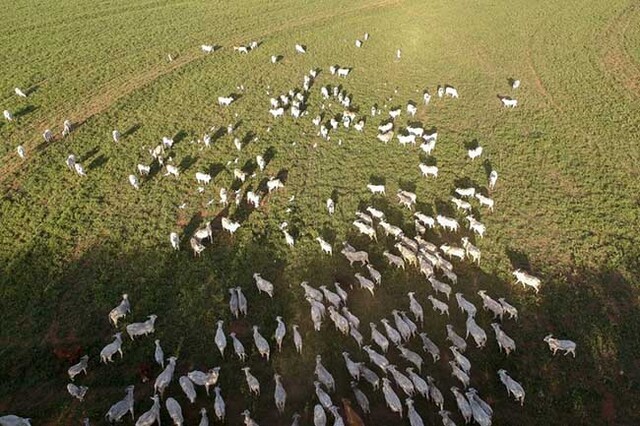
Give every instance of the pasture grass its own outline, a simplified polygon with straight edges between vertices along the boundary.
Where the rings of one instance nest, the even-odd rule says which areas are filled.
[[[327,319],[320,333],[314,332],[299,283],[352,285],[354,271],[337,251],[343,240],[368,251],[384,282],[374,298],[359,289],[350,290],[350,308],[363,321],[362,334],[369,336],[367,324],[408,305],[406,291],[415,290],[426,311],[426,331],[445,353],[445,325],[449,321],[462,334],[465,320],[452,304],[450,321],[433,313],[425,296],[433,292],[416,270],[398,271],[388,267],[381,253],[394,242],[381,236],[377,244],[357,234],[351,224],[355,210],[369,204],[386,211],[389,221],[414,236],[411,213],[397,204],[394,193],[401,188],[418,193],[418,208],[428,214],[454,214],[449,201],[455,185],[485,186],[489,169],[499,171],[495,213],[474,212],[489,228],[485,238],[474,241],[484,256],[480,267],[456,263],[460,283],[453,287],[480,306],[477,289],[505,297],[520,309],[519,322],[505,321],[504,330],[517,341],[518,350],[508,358],[498,352],[486,311],[477,320],[489,335],[488,348],[466,352],[473,364],[472,384],[495,409],[495,424],[636,424],[640,410],[639,267],[639,113],[640,10],[635,2],[618,0],[608,2],[442,1],[269,2],[137,1],[17,2],[5,13],[0,103],[19,117],[15,123],[0,123],[2,200],[0,204],[0,411],[30,416],[39,424],[76,424],[86,415],[97,423],[130,383],[136,384],[136,414],[147,411],[153,383],[142,384],[137,371],[141,363],[152,364],[153,338],[124,341],[125,358],[107,366],[97,365],[98,353],[115,332],[106,319],[124,291],[130,295],[133,311],[124,323],[143,320],[150,312],[159,315],[156,334],[166,353],[179,356],[176,378],[190,370],[222,365],[221,383],[230,424],[240,424],[239,412],[248,407],[260,424],[287,424],[293,411],[310,418],[315,402],[311,377],[316,353],[339,381],[335,401],[352,395],[340,352],[347,350],[358,360],[365,359],[350,338],[340,338]],[[417,148],[381,143],[374,138],[380,118],[369,117],[370,106],[405,106],[410,99],[420,104],[417,119],[441,135],[430,159]],[[260,210],[206,204],[222,187],[233,188],[233,160],[251,170],[256,154],[272,153],[267,169],[242,187],[255,190],[265,177],[286,174],[285,190],[269,195]],[[310,120],[321,109],[320,85],[343,84],[367,121],[364,134],[339,129],[328,142],[319,138]],[[252,344],[251,325],[259,325],[266,338],[273,334],[276,314],[301,325],[305,346],[302,358],[294,354],[290,339],[269,364],[260,360]],[[269,97],[302,85],[302,76],[316,66],[322,70],[311,92],[308,118],[273,120],[267,112]],[[125,181],[163,136],[179,136],[170,156],[183,172],[177,180],[156,170],[136,192]],[[225,331],[236,331],[249,352],[249,365],[263,386],[259,400],[248,395],[239,363],[228,350],[223,360],[213,342],[216,320],[225,319]],[[55,358],[53,350],[78,346],[91,357],[88,376],[75,379],[90,388],[82,405],[65,393],[67,361]],[[188,238],[203,222],[225,215],[243,223],[234,237],[216,228],[213,242],[197,260],[188,249]],[[239,154],[226,134],[207,149],[193,142],[212,126],[223,127],[239,122],[235,134],[248,142]],[[578,342],[578,358],[552,357],[541,339],[550,332]],[[426,355],[423,375],[434,375],[451,411],[457,411],[448,390],[454,383],[445,361],[433,365]],[[495,371],[505,367],[528,391],[523,409],[507,397]],[[227,288],[240,285],[249,299],[249,317],[235,322],[229,315]],[[542,277],[544,284],[539,296],[514,286],[510,271],[520,266]],[[190,407],[175,380],[167,392],[180,400],[188,423],[195,423],[199,406],[213,412],[213,401],[200,391],[196,406]],[[446,83],[458,87],[460,100],[433,99],[428,108],[421,105],[422,90]],[[284,419],[274,414],[272,373],[281,372],[289,397]],[[386,409],[381,395],[362,384],[374,407],[369,423],[400,424]],[[44,146],[40,135],[46,127],[59,133],[66,117],[79,124],[70,137]],[[251,275],[258,271],[277,286],[274,300],[258,294]],[[64,168],[64,158],[74,152],[89,176],[82,180]],[[417,166],[420,161],[435,162],[441,170],[438,179],[422,179]],[[193,174],[205,170],[216,176],[203,194],[197,193]],[[419,400],[416,407],[428,424],[440,424],[434,406]],[[241,98],[227,109],[217,106],[216,97],[238,92],[239,84],[246,86]],[[253,53],[239,56],[230,47],[256,39],[263,44]],[[327,72],[332,63],[354,67],[350,77],[340,80]],[[472,162],[466,157],[466,145],[476,140],[484,147],[483,157]],[[371,196],[365,185],[373,180],[385,182],[388,196]],[[289,250],[278,226],[285,220],[298,243]],[[505,111],[495,95],[517,96],[520,107]],[[172,230],[182,233],[182,251],[172,252],[167,238]],[[334,243],[334,257],[321,256],[316,236]],[[335,216],[328,216],[323,202],[332,195],[337,202]],[[223,48],[206,56],[197,47],[206,42]],[[325,121],[343,108],[325,101]],[[430,240],[456,242],[450,235],[429,231]],[[522,79],[522,87],[513,93],[507,84],[509,76]],[[308,55],[294,55],[293,45],[298,42],[309,46]],[[22,162],[14,152],[18,143],[26,146],[28,159]],[[353,44],[367,30],[372,36],[361,50]],[[12,96],[15,85],[31,92],[26,100]],[[126,134],[118,146],[110,140],[114,127]],[[285,56],[278,65],[268,62],[272,53]],[[394,61],[395,49],[402,48],[402,60]],[[416,339],[409,348],[422,352]],[[160,368],[152,366],[152,382]]]

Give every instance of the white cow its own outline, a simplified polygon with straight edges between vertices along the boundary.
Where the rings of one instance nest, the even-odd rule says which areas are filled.
[[[425,142],[420,145],[420,149],[421,149],[428,155],[430,155],[436,144],[436,140],[434,139],[432,139],[427,142]]]
[[[453,231],[457,231],[459,227],[459,223],[455,219],[440,215],[439,214],[436,218],[437,223],[441,226],[447,230]]]
[[[476,191],[474,187],[469,187],[467,188],[456,188],[455,191],[459,196],[464,197],[472,197],[475,195]]]
[[[246,179],[246,173],[238,169],[234,169],[233,174],[235,179],[237,179],[244,183]]]
[[[534,288],[537,294],[541,285],[541,281],[540,279],[525,272],[519,269],[512,272],[513,276],[514,275],[516,279],[516,283],[521,283],[524,287],[529,286]]]
[[[572,354],[575,359],[576,355],[575,350],[577,346],[576,343],[570,340],[561,340],[553,338],[552,334],[548,334],[543,340],[549,345],[549,349],[553,352],[553,355],[555,355],[558,349],[564,351],[565,356],[570,353]]]
[[[401,112],[401,110],[400,108],[396,108],[389,111],[389,115],[390,115],[392,119],[395,119],[400,116]]]
[[[498,175],[497,171],[493,170],[492,170],[489,176],[489,180],[488,185],[490,190],[492,190],[494,189],[498,179]]]
[[[43,139],[48,143],[53,141],[53,134],[51,130],[50,129],[46,129],[43,134]]]
[[[415,144],[416,142],[416,135],[413,134],[403,135],[399,133],[397,136],[398,141],[399,140],[400,145]]]
[[[452,197],[451,200],[456,206],[457,209],[466,211],[470,211],[472,208],[471,204],[463,200],[459,199],[455,197]]]
[[[475,219],[473,216],[469,215],[470,216],[466,216],[466,219],[469,223],[469,228],[474,232],[480,236],[482,238],[485,232],[486,232],[486,228],[485,225]]]
[[[513,99],[504,97],[500,99],[505,108],[514,108],[518,105],[518,101],[515,99]]]
[[[410,133],[415,135],[418,137],[422,137],[424,133],[424,128],[420,126],[407,125],[406,130]]]
[[[172,175],[178,178],[180,173],[178,167],[175,166],[170,164],[167,164],[166,167],[167,173],[164,174],[164,176]]]
[[[481,156],[483,151],[483,147],[479,146],[471,150],[470,148],[468,151],[468,155],[471,160],[473,160]]]
[[[322,238],[321,237],[317,237],[316,239],[319,243],[322,251],[327,254],[332,255],[332,248],[331,244],[330,244]]]
[[[426,164],[420,163],[419,168],[421,172],[424,177],[432,176],[437,178],[438,174],[438,167],[436,166],[427,166]]]
[[[522,385],[509,376],[505,369],[498,370],[498,375],[501,381],[507,389],[508,395],[513,394],[514,398],[523,406],[525,396],[525,392]]]
[[[326,206],[328,211],[330,215],[333,215],[335,211],[335,202],[330,198],[328,198],[326,202]]]
[[[178,234],[174,232],[171,232],[170,235],[170,241],[171,245],[174,250],[179,250],[179,244],[180,242]]]
[[[74,166],[75,170],[78,175],[82,177],[86,177],[87,176],[85,171],[83,167],[80,163],[75,163]]]
[[[388,123],[380,125],[378,128],[379,132],[383,134],[386,133],[390,132],[393,128],[393,122],[388,122]]]
[[[414,215],[420,223],[421,223],[425,226],[432,228],[435,226],[435,221],[433,217],[429,216],[426,215],[420,212],[415,212]]]
[[[212,178],[210,174],[200,172],[196,172],[195,177],[198,184],[209,184]]]
[[[260,204],[260,199],[259,195],[258,195],[252,191],[248,191],[247,194],[247,201],[248,203],[253,205],[254,208],[259,208]]]
[[[234,222],[229,219],[225,217],[224,216],[221,220],[222,227],[225,231],[226,230],[232,234],[234,234],[241,225],[237,222]]]
[[[210,53],[214,50],[214,46],[212,45],[207,45],[203,44],[202,46],[201,44],[201,50],[205,53]]]
[[[277,107],[279,108],[271,109],[270,108],[269,112],[274,118],[283,117],[284,115],[284,108],[282,107]]]
[[[475,197],[477,198],[481,206],[482,205],[487,206],[493,213],[494,209],[494,200],[483,195],[479,193],[476,193]]]
[[[137,191],[139,188],[139,181],[136,175],[130,174],[128,177],[129,182]]]
[[[226,97],[222,96],[219,96],[217,99],[220,106],[229,106],[234,100],[234,98],[230,96]]]
[[[385,191],[385,186],[383,185],[379,185],[367,184],[367,188],[371,191],[372,194],[386,194]]]
[[[449,96],[453,98],[459,98],[458,90],[451,86],[446,86],[444,91],[445,95]]]
[[[347,77],[349,74],[351,70],[350,68],[342,68],[342,67],[337,69],[337,75],[341,77]]]
[[[276,178],[272,178],[267,181],[267,186],[269,194],[270,193],[275,190],[280,188],[284,188],[284,186],[280,179]]]
[[[142,164],[138,164],[137,167],[138,173],[143,176],[149,175],[150,171],[150,166],[146,166]]]
[[[394,134],[394,132],[392,131],[386,133],[377,135],[377,139],[386,144],[387,143],[393,138]]]

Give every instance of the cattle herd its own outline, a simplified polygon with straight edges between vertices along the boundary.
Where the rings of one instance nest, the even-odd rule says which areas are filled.
[[[360,425],[371,411],[369,396],[379,391],[389,410],[413,426],[425,424],[413,401],[422,397],[436,409],[445,426],[475,422],[480,425],[492,425],[493,409],[470,384],[473,368],[467,351],[469,335],[478,350],[488,345],[487,326],[493,329],[497,346],[508,357],[516,350],[516,342],[504,331],[518,320],[518,309],[502,297],[484,290],[468,295],[458,281],[454,263],[480,266],[482,252],[471,241],[483,238],[488,229],[471,212],[482,207],[493,213],[495,204],[489,195],[497,190],[498,172],[491,170],[485,187],[452,187],[453,215],[438,214],[433,217],[417,209],[418,194],[400,189],[393,197],[401,207],[410,210],[414,221],[412,232],[391,223],[386,212],[370,206],[354,212],[353,229],[383,247],[387,268],[416,268],[434,292],[421,301],[414,290],[407,293],[407,304],[388,311],[390,316],[368,324],[368,331],[348,303],[353,294],[366,289],[359,297],[373,297],[383,283],[382,265],[374,265],[368,253],[345,240],[339,250],[354,271],[352,281],[315,286],[306,281],[293,288],[308,304],[313,331],[322,331],[325,322],[334,324],[336,336],[353,339],[359,351],[341,353],[346,371],[352,379],[348,392],[356,403],[353,408],[348,400],[336,401],[336,380],[317,354],[311,408],[294,414],[291,425]],[[288,377],[275,371],[272,377],[255,377],[249,364],[268,363],[291,343],[298,354],[303,352],[303,338],[314,334],[278,315],[276,330],[264,330],[255,324],[247,334],[227,333],[222,318],[216,324],[213,340],[223,359],[232,355],[247,365],[238,373],[214,365],[176,377],[177,356],[166,357],[160,340],[148,341],[149,359],[158,364],[159,373],[153,381],[153,396],[150,400],[134,399],[135,385],[125,387],[122,400],[104,404],[106,422],[121,422],[129,415],[137,426],[160,424],[162,405],[176,426],[184,424],[183,409],[201,413],[199,426],[210,425],[209,412],[196,404],[200,387],[214,402],[211,422],[226,421],[225,401],[218,380],[224,374],[245,379],[243,385],[257,399],[265,398],[261,392],[267,385],[278,413],[285,413],[288,380],[305,381],[305,377]],[[302,77],[302,87],[271,97],[264,119],[276,127],[289,114],[292,120],[311,120],[320,142],[334,140],[338,130],[364,132],[368,122],[378,121],[370,143],[389,143],[396,138],[401,145],[417,145],[429,156],[435,149],[439,134],[414,121],[401,124],[403,108],[410,119],[434,102],[428,89],[424,91],[421,106],[409,101],[405,108],[373,105],[366,117],[357,113],[365,110],[341,84],[325,85],[312,91],[321,70],[315,68]],[[131,314],[133,302],[126,293],[106,317],[114,330],[113,339],[97,354],[85,354],[68,369],[68,394],[81,402],[91,390],[79,383],[93,369],[110,369],[115,357],[126,358],[127,340],[146,339],[164,319],[150,313],[143,322],[131,322],[122,329],[122,323]],[[269,162],[264,155],[256,156],[257,171],[251,175],[236,167],[232,175],[241,188],[234,192],[221,187],[218,198],[208,202],[224,209],[244,202],[250,209],[260,209],[286,185],[286,179],[264,173],[264,187],[243,193],[242,186],[264,172]],[[132,165],[133,174],[123,177],[137,191],[152,183],[149,177],[151,168],[163,169],[168,179],[183,179],[183,173],[167,153],[175,142],[165,135],[157,146],[149,150],[149,163]],[[227,289],[231,318],[248,317],[249,301],[245,293],[253,294],[252,304],[268,304],[280,292],[270,277],[257,270],[253,275],[257,293],[238,286]],[[190,235],[181,235],[177,230],[168,236],[172,250],[180,250],[185,240],[196,258],[215,241],[211,220]],[[437,316],[465,315],[466,330],[446,324],[446,342],[434,343],[434,328],[425,323],[425,304],[429,304]],[[499,369],[492,380],[499,380],[518,403],[524,405],[525,387],[504,369]],[[428,371],[437,363],[447,365],[456,384],[447,391]],[[547,336],[543,338],[554,355],[558,349],[575,357],[576,343]],[[523,270],[514,270],[515,282],[539,292],[542,280]],[[327,78],[345,81],[356,77],[352,67],[331,64]],[[458,90],[447,84],[435,89],[439,102],[461,102]],[[390,196],[381,182],[361,182],[371,193],[372,201]],[[66,167],[84,179],[92,178],[72,153],[66,157]],[[30,425],[30,419],[11,414],[0,416],[1,426]],[[240,413],[228,413],[232,423],[259,424],[248,409]],[[426,179],[438,179],[438,166],[418,163],[418,171]],[[199,193],[216,178],[205,171],[194,173]],[[222,229],[234,235],[243,225],[228,217],[221,217]],[[335,244],[319,236],[315,237],[322,254],[332,257]],[[295,250],[296,242],[285,221],[280,226],[286,245]],[[229,108],[240,99],[233,95],[221,95],[216,100],[220,108]],[[240,54],[248,54],[261,45],[257,42],[232,48]],[[493,317],[483,328],[475,301]],[[467,150],[468,162],[483,156],[482,145]],[[212,129],[196,141],[205,149],[213,143]],[[240,153],[243,147],[231,125],[225,130]],[[185,396],[165,393],[175,378]],[[337,202],[330,198],[318,202],[332,215]],[[517,107],[518,101],[510,97],[498,96],[505,108]],[[63,123],[62,139],[75,130],[71,120]],[[260,359],[250,359],[244,345],[254,345]],[[309,55],[307,46],[295,44],[294,55]],[[365,48],[369,34],[355,41],[355,48]],[[201,45],[204,55],[217,51],[218,46]],[[114,143],[120,143],[124,136],[116,129],[111,134]],[[48,144],[56,138],[49,128],[42,135]],[[343,112],[328,115],[328,107],[335,103]],[[450,311],[452,292],[460,313]],[[24,146],[16,150],[23,161],[28,157]],[[428,240],[427,233],[443,241],[439,246]],[[517,90],[521,81],[511,79],[511,90]],[[315,96],[317,112],[312,114],[311,96]],[[5,120],[15,120],[10,111],[4,110]],[[273,55],[270,62],[281,62],[282,55]],[[16,96],[27,97],[22,90],[15,88]],[[238,389],[225,389],[223,393],[229,396]],[[400,48],[393,57],[401,61]],[[405,366],[392,364],[390,357]]]

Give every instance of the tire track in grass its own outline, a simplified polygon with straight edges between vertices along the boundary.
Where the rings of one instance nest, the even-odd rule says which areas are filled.
[[[199,59],[209,57],[201,52],[191,51],[179,56],[172,62],[145,71],[130,78],[122,84],[106,88],[103,92],[76,108],[71,112],[60,109],[54,112],[53,118],[49,118],[46,122],[42,121],[31,125],[29,131],[48,127],[46,123],[55,122],[62,122],[65,118],[70,116],[75,118],[76,127],[83,124],[93,117],[105,112],[120,100],[164,77]],[[297,20],[289,24],[251,36],[245,34],[222,42],[227,46],[252,38],[262,39],[310,25],[325,21],[332,20],[358,13],[379,8],[383,8],[401,3],[402,0],[381,0],[342,11],[314,15]],[[49,144],[33,142],[22,144],[26,151],[33,153],[24,160],[20,160],[13,151],[0,160],[0,183],[4,184],[7,179],[27,164],[33,156],[45,150]],[[53,132],[57,135],[58,131]]]
[[[538,92],[543,95],[546,100],[546,106],[550,106],[563,113],[563,110],[546,88],[537,70],[533,61],[531,44],[532,44],[539,30],[537,30],[530,36],[526,51],[527,65],[529,68],[534,81],[535,86]]]
[[[640,12],[640,2],[633,2],[610,21],[602,32],[602,38],[600,62],[601,67],[605,75],[621,85],[636,97],[640,97],[640,65],[636,63],[624,45],[624,37],[632,22],[635,22],[637,17]]]

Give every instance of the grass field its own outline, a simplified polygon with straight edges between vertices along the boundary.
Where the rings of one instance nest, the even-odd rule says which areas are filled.
[[[142,383],[137,370],[142,363],[153,365],[153,338],[160,338],[166,355],[179,356],[175,378],[167,392],[181,403],[187,424],[197,424],[199,408],[207,407],[213,422],[213,399],[199,389],[196,404],[190,406],[176,380],[190,370],[222,366],[220,385],[227,404],[227,424],[242,424],[241,411],[248,407],[260,425],[289,424],[294,411],[303,415],[303,424],[312,424],[314,358],[319,353],[339,384],[333,402],[352,397],[341,351],[348,350],[357,361],[367,359],[351,339],[340,336],[327,317],[320,333],[314,332],[300,282],[306,280],[316,287],[338,281],[350,285],[356,272],[338,252],[343,240],[367,251],[384,280],[374,299],[360,289],[350,290],[350,309],[364,322],[360,329],[368,341],[368,324],[408,306],[407,291],[415,291],[426,312],[426,330],[446,354],[445,323],[464,331],[464,318],[452,299],[450,320],[433,313],[425,296],[434,293],[415,268],[400,271],[389,268],[382,255],[394,242],[380,235],[378,244],[358,235],[351,223],[357,208],[374,204],[410,236],[415,235],[411,213],[395,202],[398,188],[415,191],[421,212],[455,214],[448,201],[456,185],[486,186],[488,169],[499,171],[495,214],[482,209],[475,214],[488,228],[484,239],[474,240],[483,257],[480,267],[454,261],[460,282],[454,287],[479,307],[478,288],[506,298],[520,310],[520,321],[504,321],[504,330],[517,341],[517,351],[507,358],[498,351],[487,311],[478,313],[478,322],[490,335],[487,348],[466,351],[473,365],[471,383],[493,407],[495,425],[636,425],[640,423],[640,6],[635,0],[530,1],[392,0],[169,1],[155,0],[17,1],[1,9],[0,109],[10,110],[17,120],[0,124],[0,415],[11,413],[33,418],[33,424],[74,425],[87,416],[97,425],[128,384],[136,384],[136,417],[148,409],[158,366],[153,366],[151,383]],[[419,103],[418,120],[438,130],[439,140],[430,160],[416,147],[376,141],[379,120],[368,115],[372,104],[404,107],[409,99]],[[263,177],[287,174],[285,189],[268,196],[259,210],[206,204],[222,187],[233,188],[232,159],[243,165],[265,152],[273,155],[266,168],[242,187],[255,190]],[[329,142],[321,139],[311,121],[321,106],[320,86],[342,83],[362,115],[369,116],[364,132],[338,130]],[[126,291],[133,307],[124,324],[158,314],[155,336],[124,342],[124,359],[102,366],[98,354],[115,333],[106,316]],[[322,69],[311,93],[308,118],[274,120],[268,113],[269,97],[302,85],[302,76],[315,66]],[[305,344],[303,357],[296,355],[290,337],[269,364],[261,360],[252,342],[250,326],[259,325],[266,338],[274,331],[276,314],[301,326]],[[138,163],[150,163],[148,150],[165,136],[177,136],[171,155],[182,172],[179,180],[156,172],[135,191],[126,181]],[[216,320],[225,319],[225,332],[236,331],[248,350],[248,364],[262,384],[262,397],[251,397],[230,346],[223,360],[213,342]],[[215,228],[214,242],[195,260],[187,240],[202,223],[225,214],[243,223],[234,236]],[[90,388],[83,403],[66,393],[68,361],[59,352],[79,347],[91,357],[88,374],[75,380]],[[448,388],[457,384],[445,359],[434,365],[426,353],[423,373],[434,376],[458,425],[463,423]],[[226,134],[207,149],[193,142],[209,129],[240,121],[236,135],[249,141],[239,154]],[[373,425],[409,424],[386,410],[382,394],[361,383],[374,411],[364,422]],[[226,289],[240,285],[249,299],[249,317],[232,321]],[[528,392],[523,408],[508,397],[495,372],[504,367]],[[552,356],[542,339],[548,333],[577,342],[577,358]],[[543,279],[540,294],[514,286],[511,271],[522,267]],[[286,414],[279,418],[273,403],[273,372],[281,372],[288,395]],[[421,101],[424,88],[434,94],[437,84],[452,84],[460,91],[460,100],[434,98],[426,108]],[[49,127],[59,136],[65,118],[77,124],[70,136],[45,145],[40,134]],[[252,276],[257,271],[276,284],[274,299],[258,294]],[[435,405],[416,397],[425,424],[441,424]],[[68,171],[63,160],[74,152],[89,175],[83,179]],[[418,162],[436,161],[441,173],[436,180],[420,177]],[[235,92],[241,83],[247,90],[228,109],[217,106],[216,97]],[[207,170],[215,176],[203,194],[197,193],[194,172]],[[471,163],[464,148],[475,139],[484,147],[483,157]],[[365,185],[373,180],[386,183],[388,197],[371,196]],[[354,67],[350,77],[338,80],[327,71],[332,64]],[[260,47],[246,56],[234,52],[232,46],[258,39]],[[298,242],[288,249],[278,227],[285,220]],[[316,236],[334,243],[334,256],[321,256]],[[504,110],[496,95],[516,96],[519,108]],[[459,242],[459,236],[428,231],[430,240]],[[168,233],[180,232],[183,249],[172,252]],[[328,216],[323,202],[333,195],[336,215]],[[200,52],[201,43],[223,46],[209,55]],[[372,38],[359,50],[353,44],[366,31]],[[118,145],[110,139],[114,127],[126,134]],[[523,81],[516,93],[506,83],[510,76]],[[307,55],[294,54],[295,42],[309,46]],[[29,93],[25,100],[12,94],[16,85]],[[17,145],[26,147],[26,161],[16,156]],[[269,63],[274,54],[284,55],[280,64]],[[422,353],[417,337],[408,346]],[[403,369],[408,364],[394,355],[390,357]],[[402,60],[395,61],[395,49],[402,48]],[[341,113],[336,103],[325,112]]]

